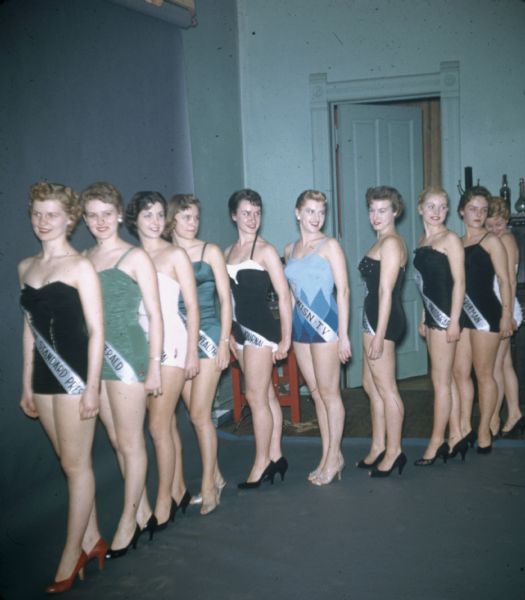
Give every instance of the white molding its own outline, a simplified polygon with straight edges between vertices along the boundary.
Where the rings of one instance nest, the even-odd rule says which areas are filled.
[[[356,102],[387,101],[431,97],[440,97],[441,115],[442,183],[450,195],[451,203],[448,225],[459,233],[463,229],[454,209],[454,200],[458,182],[461,178],[460,108],[459,61],[441,62],[439,72],[380,78],[329,82],[325,73],[311,74],[309,80],[312,141],[313,177],[314,187],[333,197],[332,147],[331,140],[330,113],[331,104],[344,101]]]

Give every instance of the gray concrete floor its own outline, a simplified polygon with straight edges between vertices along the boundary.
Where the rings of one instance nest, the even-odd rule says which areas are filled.
[[[266,483],[254,491],[239,491],[235,484],[247,475],[253,455],[252,439],[220,432],[220,463],[228,483],[219,508],[207,517],[200,516],[197,508],[191,508],[149,543],[144,536],[127,556],[107,564],[103,573],[97,570],[94,560],[87,568],[85,582],[77,581],[68,599],[131,599],[254,600],[309,599],[350,600],[464,600],[525,599],[525,441],[495,441],[493,454],[483,457],[470,450],[464,464],[458,459],[428,468],[413,468],[412,462],[422,454],[426,440],[404,439],[404,450],[410,460],[401,478],[396,474],[385,480],[373,479],[352,465],[367,452],[367,438],[344,439],[343,450],[347,465],[341,481],[319,489],[307,483],[306,476],[318,459],[320,446],[318,438],[285,438],[283,448],[291,466],[284,482]],[[8,600],[22,600],[43,597],[42,591],[54,574],[65,532],[65,486],[59,477],[53,489],[33,490],[4,520],[7,528],[2,537],[0,596]],[[119,514],[122,486],[105,438],[99,431],[96,442],[97,500],[102,531],[109,540]],[[198,491],[200,471],[199,457],[191,425],[181,416],[188,489]],[[150,487],[154,489],[154,472],[150,474]]]

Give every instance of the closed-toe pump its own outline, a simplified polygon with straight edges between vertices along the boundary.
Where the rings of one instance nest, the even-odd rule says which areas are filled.
[[[501,432],[501,436],[504,437],[509,437],[519,432],[522,436],[525,430],[525,416],[521,416],[520,418],[514,425],[510,430],[506,431],[502,429]]]
[[[275,462],[271,461],[264,470],[261,475],[259,479],[253,482],[244,481],[238,484],[238,489],[254,489],[259,487],[263,481],[268,480],[273,484],[276,471],[275,470]]]
[[[274,464],[275,473],[279,473],[281,477],[281,481],[285,480],[284,479],[285,474],[288,469],[288,463],[287,459],[283,456],[281,456]]]
[[[359,462],[355,463],[357,468],[364,469],[372,469],[376,467],[383,459],[385,455],[385,451],[383,450],[376,458],[372,463],[368,463],[363,459],[362,458]]]
[[[104,566],[105,556],[109,548],[109,544],[101,537],[87,554],[87,562],[97,557],[98,561],[99,570],[103,570]]]
[[[45,593],[50,594],[62,593],[70,590],[78,574],[79,580],[84,580],[84,568],[88,560],[86,553],[82,551],[78,560],[70,576],[66,579],[58,581],[55,581],[45,588]]]
[[[483,455],[490,454],[492,451],[492,443],[487,446],[483,447],[478,445],[477,449],[476,450],[478,454]]]
[[[388,477],[397,466],[399,475],[401,475],[404,468],[407,462],[406,456],[402,451],[396,458],[392,465],[390,469],[386,470],[382,470],[377,467],[373,470],[369,472],[369,475],[374,478],[381,478]]]
[[[467,442],[472,449],[477,439],[477,434],[473,431],[475,430],[471,430],[464,438]]]
[[[449,446],[445,441],[437,450],[433,458],[429,459],[422,457],[416,460],[414,463],[415,466],[429,466],[433,465],[437,458],[441,457],[446,464],[449,454]]]
[[[127,552],[131,548],[136,549],[137,543],[142,531],[139,525],[137,523],[135,531],[128,545],[122,548],[118,549],[114,549],[110,548],[106,553],[105,558],[108,559],[113,559],[123,557]]]
[[[465,460],[465,456],[468,450],[469,445],[467,439],[463,438],[453,446],[449,453],[448,458],[453,458],[459,453],[463,462]]]
[[[175,511],[174,515],[179,509],[184,515],[186,512],[186,510],[191,501],[192,497],[190,492],[186,489],[179,503],[177,503],[174,499],[173,502],[175,506]],[[172,520],[175,518],[174,516]]]
[[[142,532],[147,531],[149,535],[149,541],[152,541],[155,532],[158,528],[158,521],[155,515],[152,512],[152,514],[146,523],[142,530]]]

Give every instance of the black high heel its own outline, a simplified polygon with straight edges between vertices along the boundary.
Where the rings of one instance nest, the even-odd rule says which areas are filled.
[[[456,443],[450,451],[448,458],[453,458],[459,453],[463,462],[465,460],[465,456],[468,450],[469,445],[466,438],[462,438],[459,442]]]
[[[424,457],[417,459],[414,463],[415,466],[429,466],[433,465],[437,458],[441,457],[446,464],[449,454],[449,446],[445,441],[437,450],[433,458],[429,459],[425,459]]]
[[[283,456],[281,456],[278,460],[274,462],[274,467],[275,473],[279,473],[281,477],[281,481],[285,480],[284,479],[285,474],[288,469],[288,463],[287,459]]]
[[[376,458],[372,463],[366,463],[363,458],[359,462],[355,463],[355,467],[362,469],[374,469],[383,459],[385,455],[385,451],[383,450]]]
[[[262,473],[260,477],[257,481],[251,482],[245,481],[238,484],[238,489],[254,489],[259,487],[263,481],[268,480],[273,484],[276,471],[275,468],[276,463],[275,464],[272,460],[267,466]]]
[[[522,436],[525,430],[525,416],[522,416],[514,425],[510,430],[506,431],[505,432],[502,428],[500,431],[501,436],[504,437],[509,437],[515,434],[519,431]]]
[[[158,524],[157,522],[156,531],[162,531],[166,529],[169,523],[170,522],[174,522],[176,514],[178,507],[177,503],[172,498],[172,502],[170,508],[170,512],[168,518],[165,522]]]
[[[402,451],[397,457],[389,470],[385,471],[380,469],[377,467],[373,470],[369,472],[369,475],[374,478],[381,478],[388,477],[397,466],[399,475],[401,475],[404,468],[407,462],[407,457]]]
[[[492,443],[487,446],[483,447],[478,445],[477,449],[476,450],[478,454],[485,455],[490,454],[492,451]]]
[[[149,541],[152,541],[154,533],[158,528],[158,521],[155,515],[152,512],[152,514],[146,523],[146,524],[142,530],[142,532],[147,531],[149,535]]]
[[[140,526],[137,523],[135,531],[128,545],[122,548],[115,550],[111,548],[106,552],[105,559],[113,559],[121,557],[125,555],[130,548],[136,549],[137,543],[139,538],[142,533]]]
[[[477,435],[472,429],[463,439],[469,444],[472,449],[477,439]]]

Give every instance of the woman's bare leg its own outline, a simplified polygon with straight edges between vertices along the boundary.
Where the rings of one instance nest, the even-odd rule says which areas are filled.
[[[474,388],[471,376],[472,362],[472,356],[471,339],[470,335],[472,330],[464,328],[461,333],[460,339],[457,344],[453,369],[453,376],[456,384],[460,402],[460,413],[461,429],[464,436],[468,434],[472,429],[472,411],[474,396]]]
[[[503,362],[504,392],[507,409],[507,417],[504,425],[502,429],[503,433],[510,431],[522,416],[519,403],[519,384],[512,360],[510,339],[503,342],[507,342],[506,349],[504,353]]]
[[[363,387],[369,398],[370,404],[372,428],[372,434],[371,447],[369,452],[363,460],[368,464],[372,464],[385,449],[386,441],[386,431],[385,410],[383,400],[375,384],[369,365],[369,361],[367,357],[367,353],[372,337],[365,333],[363,336]]]

